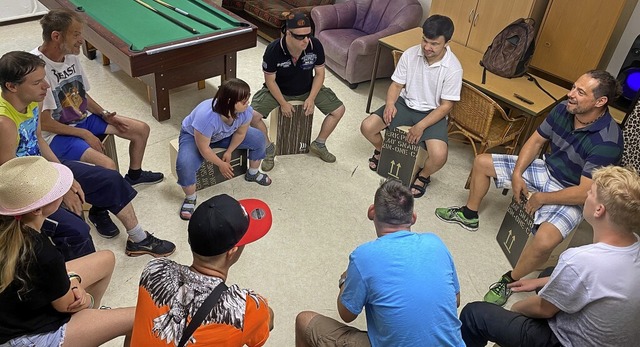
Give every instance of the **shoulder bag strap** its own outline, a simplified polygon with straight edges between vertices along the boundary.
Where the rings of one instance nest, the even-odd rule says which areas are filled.
[[[219,299],[222,293],[228,289],[225,283],[222,282],[217,286],[214,289],[198,309],[185,329],[179,342],[178,347],[183,347],[196,330],[201,324],[205,318]]]

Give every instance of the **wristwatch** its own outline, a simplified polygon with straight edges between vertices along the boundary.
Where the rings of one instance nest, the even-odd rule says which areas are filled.
[[[105,109],[103,109],[102,114],[104,116],[108,116],[112,113],[111,112]]]

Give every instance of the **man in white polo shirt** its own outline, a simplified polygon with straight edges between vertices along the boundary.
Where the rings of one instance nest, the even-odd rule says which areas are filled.
[[[430,181],[430,175],[442,168],[447,160],[448,152],[447,117],[455,101],[459,101],[462,82],[462,66],[448,45],[454,31],[454,25],[449,17],[434,14],[424,21],[422,43],[406,50],[400,59],[392,77],[392,82],[386,95],[386,104],[364,119],[361,125],[361,132],[374,146],[374,154],[369,160],[370,169],[376,171],[383,142],[381,131],[387,127],[393,129],[399,126],[410,126],[407,138],[408,143],[425,145],[430,155],[411,186],[412,195],[417,198],[423,196]]]

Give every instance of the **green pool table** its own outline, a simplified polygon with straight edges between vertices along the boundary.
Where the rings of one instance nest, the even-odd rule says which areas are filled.
[[[183,24],[180,26],[133,0],[38,0],[49,8],[66,8],[78,11],[86,22],[83,33],[87,44],[83,50],[90,59],[95,58],[95,51],[90,51],[93,47],[118,65],[131,77],[137,77],[147,84],[153,116],[160,121],[170,119],[169,89],[220,75],[223,81],[236,76],[236,60],[238,51],[256,46],[257,38],[257,28],[243,19],[216,5],[210,0],[163,0],[167,3],[203,20],[207,25],[180,14],[152,0],[139,0]],[[197,33],[186,30],[183,26],[191,28]]]

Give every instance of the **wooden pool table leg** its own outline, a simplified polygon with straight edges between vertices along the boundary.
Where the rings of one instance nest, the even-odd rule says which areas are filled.
[[[205,81],[203,80],[201,80],[197,82],[197,89],[200,90],[205,89]]]
[[[160,73],[161,74],[151,74],[139,77],[147,86],[148,95],[151,108],[152,114],[159,122],[170,118],[169,88],[169,87],[164,80],[164,74]]]
[[[89,59],[92,60],[96,58],[96,48],[87,41],[85,40],[83,45],[82,46],[82,51],[85,56]]]

